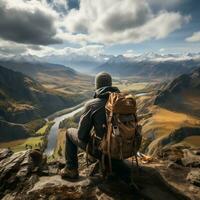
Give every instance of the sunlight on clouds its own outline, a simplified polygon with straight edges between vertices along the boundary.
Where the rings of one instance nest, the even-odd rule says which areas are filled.
[[[6,8],[9,9],[13,8],[19,10],[25,10],[33,13],[37,10],[39,10],[46,14],[55,18],[59,17],[58,16],[58,13],[51,8],[48,3],[44,0],[39,1],[37,0],[28,0],[30,1],[24,0],[0,0],[6,4]]]
[[[187,42],[200,42],[200,31],[196,32],[195,32],[192,34],[193,35],[187,38],[186,39]]]
[[[52,47],[42,46],[40,50],[38,55],[38,50],[30,49],[27,50],[27,54],[35,55],[41,57],[45,56],[58,55],[56,56],[63,55],[76,54],[77,56],[80,55],[86,55],[93,56],[98,55],[102,53],[103,53],[103,45],[86,45],[86,46],[78,48],[66,47],[59,49],[54,48]]]
[[[162,10],[158,14],[154,14],[147,1],[143,0],[139,1],[127,0],[122,1],[118,0],[109,0],[111,1],[104,0],[98,1],[86,0],[88,1],[80,0],[80,10],[71,10],[64,20],[66,27],[69,32],[85,34],[88,42],[115,43],[137,43],[154,38],[154,39],[158,39],[163,38],[167,36],[172,32],[180,28],[183,24],[188,22],[190,20],[190,16],[183,16],[178,12],[170,12]],[[76,38],[76,34],[74,38]]]
[[[76,0],[81,4],[71,9],[69,5],[69,0],[0,0],[0,55],[8,55],[21,54],[31,54],[39,56],[54,55],[63,55],[73,53],[100,54],[105,48],[120,44],[131,44],[142,43],[145,41],[162,39],[179,29],[191,20],[190,15],[183,15],[179,9],[167,9],[181,4],[182,0],[171,0],[167,1],[155,0],[83,0]],[[200,33],[196,32],[191,36],[185,39],[190,42],[200,41]],[[125,51],[124,55],[133,56],[137,52]],[[71,48],[75,45],[80,48]]]
[[[137,56],[140,56],[142,54],[135,52],[137,51],[134,51],[131,49],[128,50],[122,55],[129,58],[133,58]]]

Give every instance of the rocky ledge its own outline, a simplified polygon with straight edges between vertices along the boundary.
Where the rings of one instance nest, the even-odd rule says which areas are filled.
[[[165,155],[165,159],[152,159],[144,161],[144,158],[140,160],[140,166],[139,170],[135,165],[132,166],[130,161],[128,160],[124,162],[117,162],[113,168],[115,176],[105,179],[102,178],[98,172],[92,176],[88,175],[96,164],[91,164],[88,169],[83,165],[80,166],[80,180],[72,182],[61,179],[58,174],[59,170],[63,165],[59,162],[55,161],[47,164],[46,156],[42,154],[39,150],[31,150],[15,153],[7,149],[0,149],[0,199],[7,200],[41,200],[45,199],[56,200],[77,200],[85,199],[89,200],[120,199],[126,200],[133,199],[171,200],[193,199],[194,200],[200,199],[200,174],[198,162],[200,161],[199,151],[190,152],[192,156],[187,152],[183,152],[179,148],[180,152],[176,152],[176,154],[170,153],[173,158],[168,159],[169,151],[170,150],[163,152],[162,156]],[[182,162],[181,164],[178,160],[181,155]],[[186,159],[187,156],[190,156],[190,161]],[[81,154],[79,158],[83,160],[83,156]],[[134,182],[130,181],[132,176]],[[191,164],[193,159],[195,163]]]

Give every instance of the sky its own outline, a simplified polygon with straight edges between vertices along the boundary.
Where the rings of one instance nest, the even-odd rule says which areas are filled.
[[[164,54],[172,54],[200,52],[200,0],[0,0],[0,57],[7,57],[19,55],[33,55],[41,57],[46,56],[68,56],[72,54],[89,56],[108,55],[131,54],[135,55],[150,52],[154,52]]]

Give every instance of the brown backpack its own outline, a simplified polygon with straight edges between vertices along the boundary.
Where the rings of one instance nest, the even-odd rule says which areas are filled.
[[[111,159],[120,159],[120,160],[128,158],[134,155],[136,155],[141,143],[141,135],[137,132],[138,126],[136,112],[136,102],[133,96],[122,93],[110,93],[109,98],[107,102],[105,107],[106,111],[107,123],[107,132],[102,139],[100,144],[100,148],[103,154],[108,156],[109,160],[110,168],[111,170]]]

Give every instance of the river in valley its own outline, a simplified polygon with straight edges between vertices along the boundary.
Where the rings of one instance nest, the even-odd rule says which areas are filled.
[[[59,126],[60,122],[63,121],[63,120],[74,116],[74,115],[82,110],[83,110],[83,106],[81,107],[80,107],[68,113],[55,118],[53,121],[54,123],[49,132],[47,139],[48,140],[47,147],[45,150],[45,153],[48,155],[52,155],[53,152],[55,147],[56,147],[57,137]]]
[[[73,111],[69,111],[67,114],[64,114],[60,116],[54,118],[53,120],[54,124],[51,128],[48,135],[47,140],[48,140],[47,147],[45,151],[46,154],[48,155],[52,155],[53,152],[55,147],[56,147],[57,137],[60,122],[67,118],[73,117],[74,115],[82,110],[83,110],[83,108],[82,104],[79,104],[79,105],[68,109]],[[148,93],[139,93],[134,96],[139,97],[143,96],[148,95]],[[80,105],[82,106],[79,106]]]

